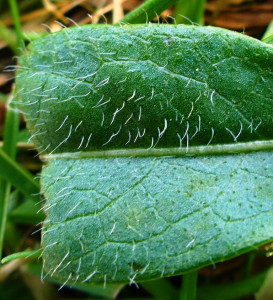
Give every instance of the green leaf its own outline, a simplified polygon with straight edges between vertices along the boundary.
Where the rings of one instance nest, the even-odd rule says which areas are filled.
[[[248,251],[273,239],[272,169],[273,129],[273,50],[272,46],[240,34],[218,28],[168,25],[110,26],[78,26],[31,42],[28,52],[20,59],[21,69],[17,72],[16,93],[12,105],[24,113],[34,142],[48,163],[42,174],[42,190],[47,200],[44,210],[47,215],[42,234],[43,255],[45,271],[67,283],[76,281],[109,283],[141,281],[184,273],[218,261],[222,261]]]
[[[14,103],[25,115],[34,142],[41,153],[77,152],[99,150],[153,148],[187,148],[191,146],[205,146],[209,144],[229,144],[259,140],[263,141],[272,140],[272,77],[273,47],[243,35],[226,30],[210,27],[204,27],[164,25],[146,25],[118,27],[101,25],[77,27],[39,39],[30,44],[29,52],[20,59],[21,70],[17,73],[17,88]]]
[[[107,276],[107,282],[116,281],[145,280],[178,274],[241,254],[273,238],[272,168],[273,168],[272,152],[257,152],[257,153],[221,156],[140,158],[52,159],[43,174],[42,184],[45,195],[48,200],[44,209],[48,216],[43,233],[44,258],[46,269],[64,280],[71,274],[75,277],[80,274],[80,280],[85,280],[93,274],[92,280],[100,282]]]

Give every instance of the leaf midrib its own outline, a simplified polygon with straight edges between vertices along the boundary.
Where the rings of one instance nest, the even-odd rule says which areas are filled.
[[[262,141],[253,141],[241,143],[225,144],[194,146],[187,148],[171,147],[173,148],[154,148],[148,149],[144,148],[130,149],[121,149],[93,151],[79,152],[68,152],[46,155],[40,157],[43,159],[49,159],[56,158],[60,159],[79,158],[99,158],[122,157],[145,157],[180,156],[190,156],[213,155],[236,154],[243,153],[263,151],[273,151],[273,140],[266,140]]]

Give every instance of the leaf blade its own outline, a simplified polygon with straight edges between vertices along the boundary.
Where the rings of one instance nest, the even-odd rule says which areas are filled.
[[[97,26],[92,27],[92,36],[89,35],[91,27],[85,26],[69,30],[69,35],[64,31],[33,42],[29,52],[21,58],[22,70],[17,73],[17,95],[14,100],[13,105],[22,110],[26,115],[33,139],[43,154],[67,152],[83,152],[97,150],[176,147],[188,148],[201,145],[244,142],[272,139],[272,78],[273,50],[271,46],[254,39],[222,29],[187,26],[150,26],[140,25],[131,27]],[[75,59],[78,53],[85,53],[82,60]],[[48,47],[56,43],[56,53]],[[70,47],[71,42],[73,46],[69,52],[64,50]],[[39,54],[42,47],[44,55]]]
[[[16,95],[12,104],[24,112],[33,139],[49,163],[42,173],[43,192],[48,200],[43,208],[47,216],[43,231],[43,255],[46,271],[66,282],[73,280],[101,282],[133,282],[188,272],[217,261],[221,261],[245,252],[272,239],[272,178],[273,50],[272,46],[237,33],[211,27],[141,25],[137,26],[87,26],[64,30],[31,43],[28,53],[20,58],[22,68],[18,71]]]
[[[79,266],[79,280],[103,282],[107,275],[107,281],[127,282],[133,279],[138,281],[184,273],[209,264],[231,258],[273,239],[272,217],[272,152],[257,152],[257,153],[211,157],[171,158],[64,159],[51,160],[49,165],[44,171],[42,186],[48,201],[45,207],[47,218],[43,233],[44,258],[46,270],[55,270],[54,274],[64,280],[70,273],[74,275]],[[66,170],[56,183],[56,174],[60,174],[61,170]],[[62,267],[71,262],[64,270],[61,266],[55,269],[61,263]]]

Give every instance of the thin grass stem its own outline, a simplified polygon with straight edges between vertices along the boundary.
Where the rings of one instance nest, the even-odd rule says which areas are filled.
[[[178,1],[176,0],[148,0],[134,10],[129,13],[117,23],[123,24],[122,23],[138,24],[143,23],[147,23],[157,17],[161,13],[173,5]]]
[[[182,276],[182,288],[180,294],[180,300],[195,300],[196,298],[197,283],[198,277],[198,270],[196,270]]]
[[[15,30],[17,38],[17,54],[22,54],[25,48],[23,36],[21,25],[19,12],[16,0],[9,0],[9,3],[12,16],[14,23]]]

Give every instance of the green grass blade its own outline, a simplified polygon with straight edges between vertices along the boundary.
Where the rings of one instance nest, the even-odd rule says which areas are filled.
[[[17,37],[17,53],[23,53],[25,46],[24,47],[24,42],[21,25],[20,21],[20,17],[18,8],[16,0],[9,0],[9,3],[13,20],[14,22],[15,30]]]
[[[0,151],[0,176],[4,179],[8,181],[22,192],[27,195],[32,196],[35,194],[39,193],[39,185],[38,183],[34,181],[33,176],[26,170],[17,163],[10,158],[1,148]]]
[[[23,258],[37,258],[41,255],[42,251],[40,248],[39,250],[27,251],[20,252],[14,253],[8,256],[7,256],[1,260],[2,265],[3,264],[16,259]]]
[[[259,290],[263,283],[266,277],[267,271],[258,274],[258,275],[249,278],[235,283],[223,285],[223,284],[204,286],[200,286],[198,289],[197,300],[208,300],[206,299],[215,300],[229,300],[240,299],[244,297],[251,296]]]
[[[153,296],[158,300],[174,300],[178,299],[178,290],[167,281],[163,279],[159,279],[157,280],[141,282],[141,286],[145,289]]]
[[[15,159],[16,153],[16,146],[19,124],[19,114],[11,110],[8,110],[6,118],[5,127],[3,146],[0,153],[1,158],[0,159],[3,163],[2,158],[7,162],[8,161],[12,163],[16,166],[13,160]],[[0,259],[2,256],[3,246],[6,227],[8,204],[9,196],[11,187],[11,183],[13,179],[18,179],[18,173],[13,173],[9,163],[8,166],[4,162],[1,167],[0,173],[9,174],[9,176],[12,180],[6,180],[6,178],[0,180]],[[9,2],[13,19],[14,20],[15,30],[17,37],[17,42],[14,42],[11,34],[5,27],[1,22],[0,26],[1,34],[8,44],[13,51],[18,54],[23,53],[24,45],[21,27],[18,9],[16,2],[16,0],[10,0]]]
[[[11,211],[8,215],[8,219],[9,221],[14,223],[31,224],[37,224],[43,221],[45,215],[41,212],[37,213],[38,209],[38,208],[35,204],[37,203],[36,199],[30,198]]]
[[[263,41],[269,37],[273,35],[273,19],[269,24],[261,40]]]
[[[182,281],[182,287],[180,295],[180,300],[195,300],[196,298],[196,292],[198,275],[198,271],[197,270],[184,275],[183,274]]]
[[[178,0],[175,11],[175,17],[176,23],[186,24],[190,24],[195,23],[203,25],[204,23],[204,13],[206,0]]]
[[[17,136],[19,124],[19,117],[17,113],[11,110],[7,110],[4,134],[3,148],[0,149],[3,153],[7,153],[7,157],[10,157],[11,162],[15,158],[16,154],[16,146]],[[4,239],[6,225],[7,217],[8,202],[11,186],[11,184],[1,179],[0,182],[0,259],[2,254]]]
[[[0,180],[0,260],[2,256],[4,240],[6,227],[7,215],[8,201],[11,185],[3,180]]]
[[[44,37],[48,35],[50,33],[46,32],[31,32],[27,31],[29,32],[23,32],[23,35],[24,41],[33,41],[42,37]]]
[[[265,43],[273,45],[273,33],[272,35],[263,40],[264,43],[265,41]]]
[[[177,0],[148,0],[137,8],[129,13],[124,18],[119,21],[119,23],[128,23],[135,24],[146,23],[151,20],[155,18],[162,12],[177,2]]]
[[[6,103],[8,100],[8,98],[6,94],[0,93],[0,102],[2,102]]]
[[[8,251],[8,253],[13,253],[17,251],[18,249],[18,245],[22,240],[22,233],[17,229],[15,224],[14,224],[8,220],[6,224],[6,229],[4,242],[5,244],[5,249],[9,250]]]
[[[273,46],[273,19],[268,26],[261,40],[266,43],[268,44],[272,44]]]
[[[13,31],[9,29],[0,21],[0,37],[6,42],[9,47],[14,53],[18,53],[17,44]]]
[[[251,272],[255,258],[256,254],[254,251],[248,253],[248,256],[244,272],[244,278],[248,278]]]
[[[7,112],[5,126],[4,136],[3,151],[4,151],[13,159],[15,159],[16,153],[16,146],[18,134],[19,124],[19,117],[18,113],[8,108]]]

